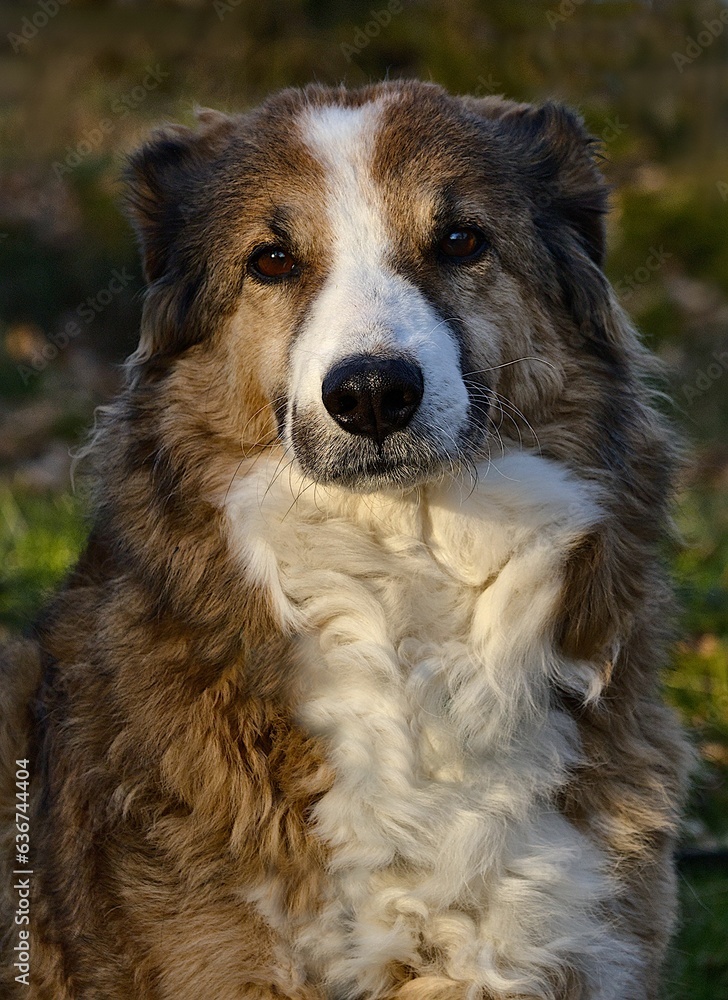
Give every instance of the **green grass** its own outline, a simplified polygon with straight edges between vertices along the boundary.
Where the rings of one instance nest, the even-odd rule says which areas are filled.
[[[22,492],[13,493],[6,487],[0,487],[0,563],[3,571],[0,580],[0,630],[19,631],[27,626],[40,609],[47,596],[60,582],[80,551],[86,532],[81,502],[78,498],[67,494],[34,495]]]

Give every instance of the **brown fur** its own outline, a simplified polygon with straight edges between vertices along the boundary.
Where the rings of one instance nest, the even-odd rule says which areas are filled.
[[[223,515],[211,499],[225,491],[242,462],[271,451],[284,459],[276,434],[288,345],[326,271],[311,267],[297,295],[270,300],[259,287],[242,288],[245,259],[256,244],[270,237],[271,205],[297,220],[300,253],[325,245],[319,167],[291,134],[290,115],[301,107],[301,94],[289,90],[245,117],[204,115],[198,132],[176,127],[160,134],[131,161],[130,198],[149,281],[139,350],[129,363],[127,389],[108,410],[93,452],[96,488],[94,528],[86,552],[26,643],[9,648],[2,676],[0,750],[3,860],[12,842],[13,761],[30,750],[33,776],[32,987],[16,988],[7,955],[14,939],[9,873],[3,871],[4,996],[48,1000],[179,1000],[326,996],[322,984],[306,983],[284,957],[286,943],[243,898],[242,890],[268,879],[290,919],[317,911],[327,853],[308,822],[310,809],[332,782],[325,747],[294,723],[297,664],[264,596],[244,582],[228,551]],[[605,194],[583,126],[564,109],[450,98],[433,85],[393,84],[352,93],[309,87],[306,101],[360,104],[391,86],[402,90],[375,170],[389,194],[392,225],[401,239],[401,269],[423,288],[440,287],[417,257],[416,206],[406,200],[433,172],[470,186],[469,198],[485,198],[503,230],[497,282],[456,290],[460,314],[486,306],[505,318],[509,333],[498,360],[462,333],[467,372],[534,355],[534,330],[551,367],[515,363],[490,374],[486,383],[526,414],[543,452],[602,485],[611,499],[610,519],[571,555],[556,634],[567,653],[600,663],[607,686],[605,697],[590,707],[558,694],[578,722],[589,763],[565,791],[558,807],[608,851],[623,889],[616,920],[641,942],[652,961],[639,1000],[657,997],[659,967],[675,909],[670,856],[682,794],[686,757],[675,723],[656,695],[669,597],[655,545],[664,532],[674,445],[648,402],[649,363],[613,302],[601,270]],[[392,969],[392,999],[455,1000],[467,994],[462,984],[413,976],[403,967]],[[558,1000],[583,998],[581,983],[571,973],[552,989]],[[482,143],[483,158],[462,177],[462,154],[468,143]],[[514,442],[518,431],[504,418],[499,433]]]

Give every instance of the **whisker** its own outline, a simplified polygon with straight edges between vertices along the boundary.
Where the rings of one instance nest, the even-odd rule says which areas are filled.
[[[281,522],[285,520],[296,505],[301,497],[307,490],[316,485],[316,481],[313,480],[306,485],[301,487],[294,499],[281,520]]]
[[[480,374],[501,369],[502,368],[527,361],[534,361],[545,364],[555,370],[557,370],[555,365],[545,359],[533,356],[526,356],[494,366],[490,367],[463,373],[461,377],[465,378],[471,375]]]
[[[529,421],[519,408],[507,398],[494,391],[494,395],[500,404],[504,405],[515,413],[524,423],[532,435],[536,444],[536,446],[539,452],[541,451],[540,441],[535,430]]]
[[[501,418],[496,430],[500,437],[500,429],[503,425],[503,420],[508,419],[513,425],[517,433],[519,448],[523,449],[523,437],[517,421],[512,413],[509,413],[500,400],[494,398],[493,402]]]
[[[295,461],[295,454],[287,464],[282,467],[281,466],[290,450],[290,446],[287,446],[284,451],[277,465],[273,476],[268,484],[261,500],[261,505],[266,498],[276,481],[284,472],[292,466]]]
[[[433,325],[425,336],[428,337],[437,330],[438,327],[443,325],[446,323],[459,320],[455,315],[450,317],[446,317],[440,320]]]
[[[520,448],[524,446],[523,439],[520,428],[515,418],[519,418],[524,424],[533,438],[537,451],[541,451],[540,441],[537,433],[525,414],[509,399],[495,390],[485,387],[468,384],[468,391],[477,399],[494,404],[500,411],[503,417],[509,419],[518,433]]]
[[[245,460],[245,455],[243,455],[238,463],[234,472],[227,487],[223,502],[224,506],[228,500],[228,496],[233,484],[242,465]]]
[[[495,435],[498,441],[501,448],[501,457],[505,457],[506,451],[504,442],[499,428],[491,421],[493,424]],[[522,440],[519,431],[519,443],[522,448]],[[490,420],[490,417],[487,418]]]
[[[248,418],[240,436],[241,449],[245,452],[244,438],[248,427],[255,418],[268,407],[275,408],[275,404],[286,398],[283,394],[265,403],[260,407]],[[259,442],[255,442],[250,445],[251,449],[257,446]],[[276,434],[274,440],[278,437]]]
[[[509,419],[513,425],[518,435],[519,443],[519,447],[523,448],[523,440],[520,428],[513,415],[507,412],[507,408],[503,405],[500,396],[492,390],[477,386],[468,385],[469,394],[475,399],[487,403],[489,410],[494,407],[500,415],[500,421],[496,424],[489,412],[486,416],[500,437],[500,429],[502,428],[504,419]]]

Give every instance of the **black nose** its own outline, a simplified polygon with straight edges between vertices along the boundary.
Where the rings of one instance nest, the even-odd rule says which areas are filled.
[[[387,435],[406,426],[418,408],[424,392],[424,381],[420,367],[405,359],[386,359],[364,356],[356,356],[342,360],[331,369],[323,381],[322,398],[327,411],[341,427],[353,434],[369,436],[381,444]]]

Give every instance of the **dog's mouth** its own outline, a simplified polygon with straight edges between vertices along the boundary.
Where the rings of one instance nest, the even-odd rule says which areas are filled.
[[[300,407],[293,402],[287,422],[289,443],[303,472],[317,483],[338,485],[361,493],[390,488],[412,488],[457,473],[458,467],[472,462],[483,439],[482,421],[475,419],[453,422],[445,406],[435,407],[428,398],[426,381],[419,364],[405,357],[354,356],[337,363],[324,378],[321,391],[322,406],[311,405]]]
[[[342,434],[332,433],[315,418],[306,419],[297,414],[293,419],[292,436],[295,456],[305,474],[318,483],[337,485],[359,492],[369,492],[387,488],[410,488],[439,478],[454,467],[455,457],[445,453],[436,442],[411,430],[390,435],[380,442],[365,438],[346,437]]]

